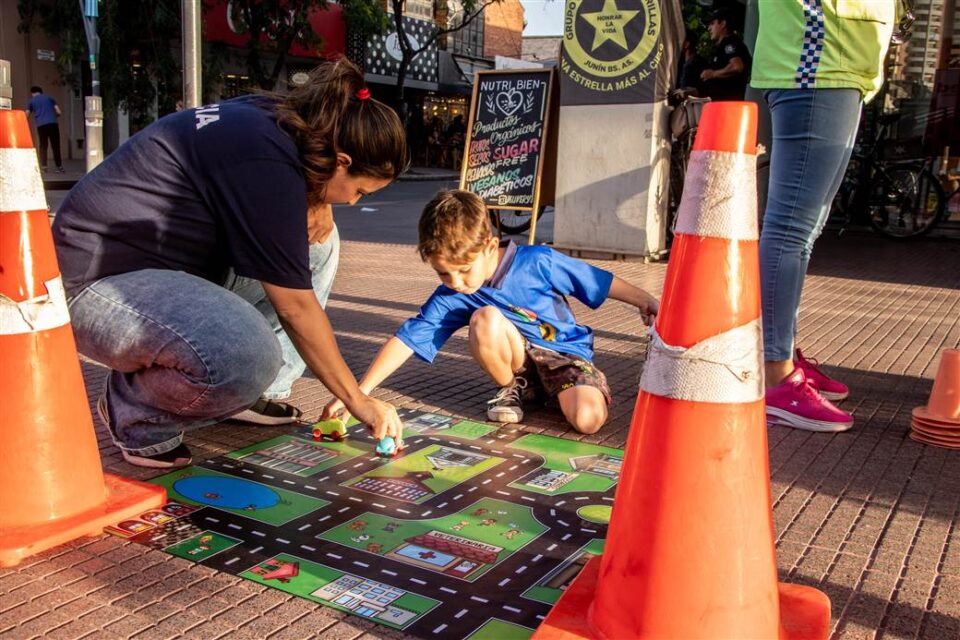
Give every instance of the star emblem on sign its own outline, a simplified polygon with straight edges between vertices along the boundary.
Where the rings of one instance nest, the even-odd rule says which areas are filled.
[[[600,12],[579,14],[595,31],[594,38],[591,51],[596,51],[605,41],[611,41],[624,50],[628,49],[625,32],[625,25],[638,15],[640,10],[622,10],[617,7],[616,0],[604,0],[604,4]]]

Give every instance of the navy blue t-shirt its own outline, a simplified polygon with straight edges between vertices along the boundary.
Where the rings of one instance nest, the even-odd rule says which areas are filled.
[[[307,189],[302,166],[293,139],[281,130],[264,98],[245,97],[167,115],[131,138],[72,189],[58,210],[53,230],[58,257],[68,295],[75,295],[85,286],[104,277],[145,269],[180,270],[222,285],[231,267],[237,274],[289,288],[311,289],[307,227]]]

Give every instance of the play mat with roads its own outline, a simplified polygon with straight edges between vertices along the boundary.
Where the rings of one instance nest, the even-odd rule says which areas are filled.
[[[168,505],[107,529],[110,533],[420,637],[509,639],[529,637],[588,558],[601,553],[622,460],[621,450],[415,411],[401,410],[407,447],[394,458],[381,458],[374,451],[376,443],[363,425],[352,425],[343,441],[315,440],[309,426],[152,480],[168,489]]]

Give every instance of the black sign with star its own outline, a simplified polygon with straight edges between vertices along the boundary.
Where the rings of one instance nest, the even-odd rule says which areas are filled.
[[[667,97],[676,72],[676,53],[682,38],[683,24],[678,0],[566,0],[564,11],[564,34],[560,57],[561,105],[637,103],[661,101]]]

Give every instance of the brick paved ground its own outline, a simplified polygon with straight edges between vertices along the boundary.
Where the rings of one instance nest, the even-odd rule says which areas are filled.
[[[817,434],[774,427],[769,432],[773,505],[781,578],[791,582],[812,584],[829,593],[836,638],[959,638],[960,630],[960,453],[921,445],[907,438],[911,408],[925,402],[941,349],[960,346],[960,245],[955,240],[894,244],[869,235],[827,236],[820,242],[804,297],[800,344],[853,388],[845,407],[856,414],[856,428],[840,435]],[[0,573],[0,638],[308,638],[338,639],[399,637],[380,627],[192,563],[110,537],[80,540]],[[435,277],[415,259],[410,245],[345,241],[341,270],[329,308],[342,348],[355,372],[366,366],[380,344],[435,286]],[[472,368],[460,333],[432,367],[412,362],[382,387],[378,395],[399,405],[481,419],[493,387]],[[595,312],[578,307],[580,318],[597,329],[598,364],[607,372],[617,399],[609,425],[588,440],[621,447],[625,441],[644,350],[638,318],[628,307],[612,302]],[[197,457],[211,457],[275,435],[283,430],[223,424],[196,433],[189,441]],[[602,263],[622,277],[659,293],[666,267],[631,263]],[[525,430],[573,438],[556,409],[530,414]],[[108,471],[142,479],[152,474],[125,464],[98,424],[103,464]],[[315,379],[300,380],[295,398],[312,417],[329,397]],[[91,403],[102,390],[104,371],[94,365],[83,365]]]

